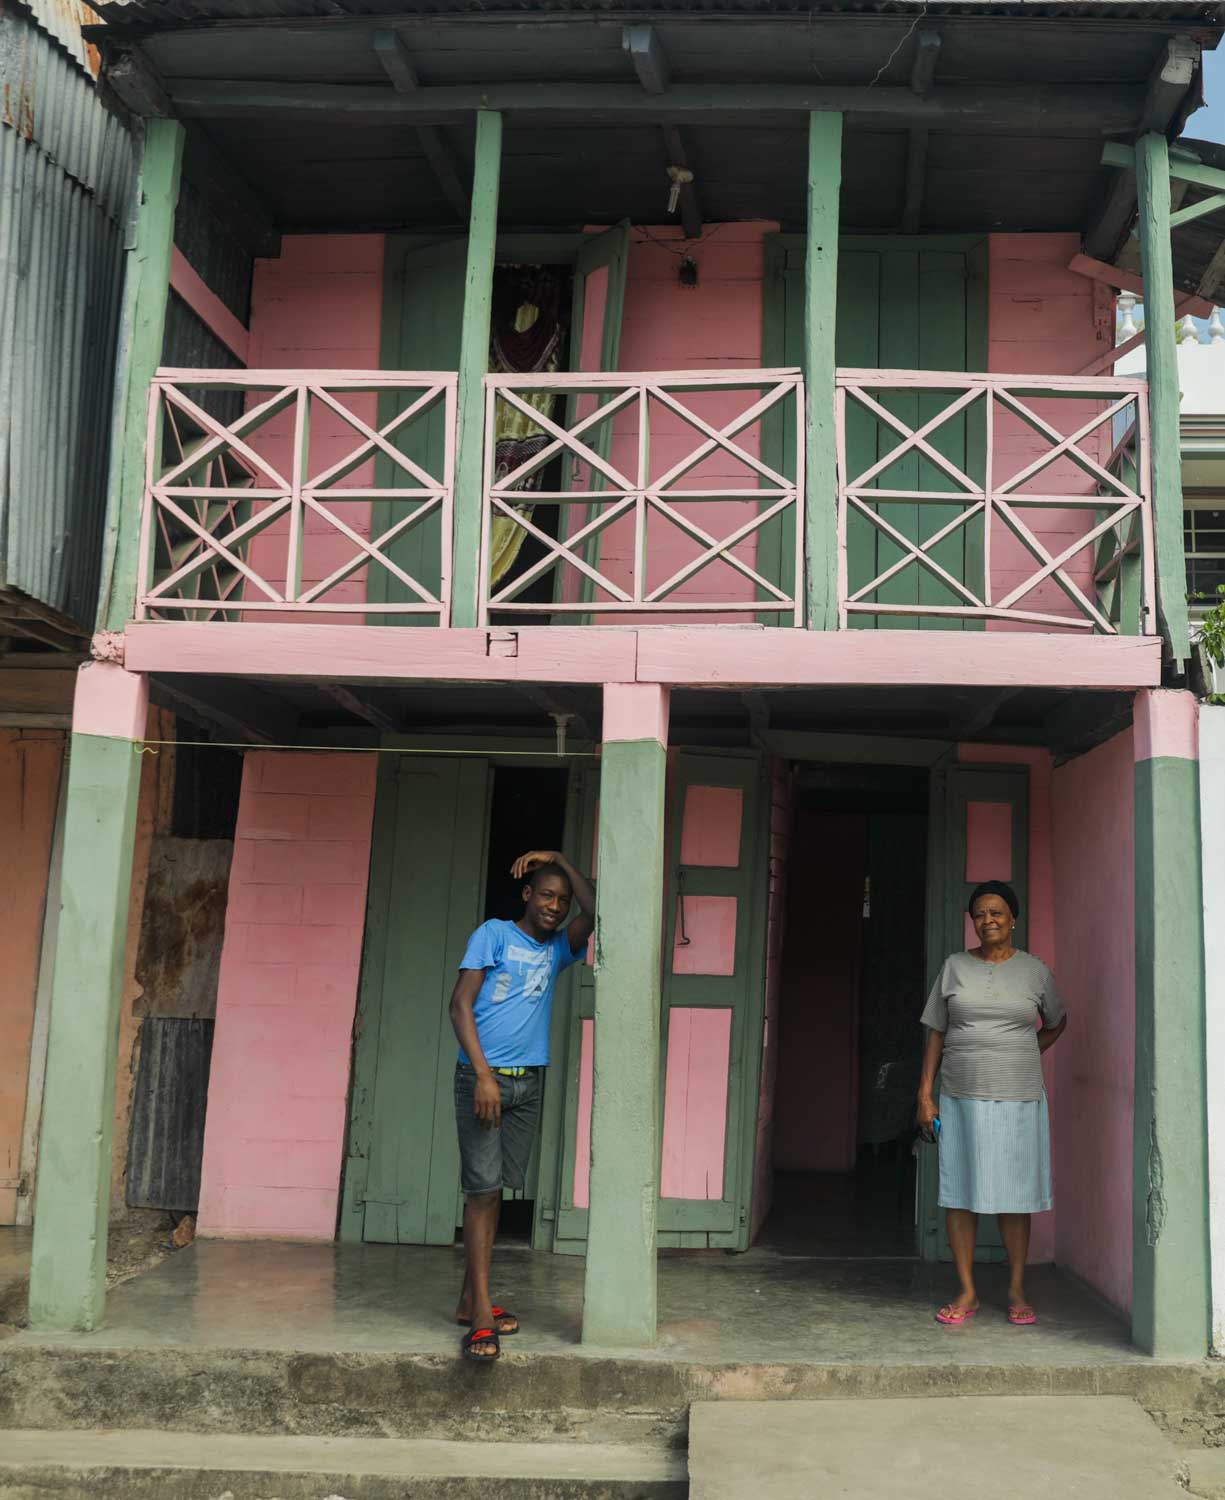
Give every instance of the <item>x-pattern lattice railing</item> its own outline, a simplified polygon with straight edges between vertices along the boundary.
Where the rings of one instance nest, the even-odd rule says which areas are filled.
[[[137,617],[207,619],[272,612],[293,615],[423,614],[447,624],[449,605],[457,375],[453,373],[162,369],[155,378],[150,393]],[[422,579],[412,575],[389,551],[391,544],[436,516]],[[443,411],[438,459],[428,468],[403,447],[438,407]],[[381,567],[393,581],[388,602],[369,605],[365,588],[349,591],[358,597],[328,598],[339,585]],[[240,391],[248,403],[241,414],[225,422],[205,408],[206,392]],[[354,409],[353,398],[395,392],[396,415],[381,423]],[[343,482],[377,460],[392,482]],[[372,503],[387,502],[386,523],[374,536]],[[312,413],[317,429],[328,423],[327,443],[312,444]],[[312,566],[312,550],[328,559],[326,567]],[[258,567],[252,545],[262,537]]]
[[[770,613],[803,624],[803,384],[798,369],[486,377],[485,492],[483,513],[481,619],[486,624],[491,611],[560,615]],[[507,474],[498,474],[495,462],[496,436],[502,407],[533,423],[549,441]],[[491,584],[492,532],[495,523],[516,528],[539,544],[543,554]],[[789,414],[793,445],[781,473],[758,454],[763,418],[782,423]],[[793,541],[778,551],[791,559],[776,570],[762,564],[754,548],[771,523],[786,527]],[[740,503],[731,525],[716,534],[687,511],[696,502]],[[648,530],[652,517],[666,523],[671,542],[692,554],[674,566],[656,552]],[[748,402],[728,418],[707,419],[693,404],[718,391],[735,401],[745,392]],[[693,582],[714,564],[724,565],[745,582],[733,596],[726,586],[703,593]],[[599,545],[615,522],[632,528],[632,542],[618,549],[619,566],[600,560]],[[651,455],[652,426],[668,426],[670,462],[653,473]],[[521,600],[524,591],[549,574],[554,585],[548,602]],[[560,510],[556,537],[532,517],[542,505]],[[527,399],[543,391],[561,397],[550,417]],[[534,477],[561,471],[563,488],[528,488]],[[693,472],[708,463],[722,476],[707,480]],[[666,575],[651,582],[652,563]],[[688,450],[672,458],[678,439]]]
[[[1007,620],[1025,625],[1087,629],[1107,634],[1153,632],[1154,582],[1146,382],[1118,378],[1034,377],[839,368],[836,401],[839,526],[839,595],[842,626],[855,614]],[[866,582],[848,582],[848,519],[859,514],[899,555]],[[920,540],[905,535],[881,509],[907,504],[958,509],[953,517]],[[897,602],[880,596],[882,589],[910,569],[937,579],[951,603]],[[848,451],[848,413],[858,408],[877,423],[880,457],[852,473]],[[1032,572],[1001,589],[993,577],[993,542],[998,547],[1007,532],[1032,562]],[[1045,447],[1028,462],[1009,461],[1001,427],[1038,435]],[[1023,603],[1048,580],[1061,589],[1073,612],[1026,608]],[[888,487],[887,476],[899,463],[926,464],[930,486]],[[965,558],[980,557],[973,568],[949,568],[932,554],[951,539],[966,541]],[[1084,522],[1052,543],[1041,516],[1084,512]],[[921,396],[921,415],[906,421],[884,403]],[[938,444],[966,453],[979,448],[982,460],[951,458]],[[1060,484],[1043,481],[1055,464],[1063,465]],[[1072,563],[1083,552],[1088,560],[1078,581]],[[1065,432],[1044,414],[1057,404]],[[971,424],[978,424],[974,443],[964,437]],[[1020,513],[1026,508],[1037,512],[1032,525]],[[1070,465],[1078,472],[1075,484],[1066,483]]]

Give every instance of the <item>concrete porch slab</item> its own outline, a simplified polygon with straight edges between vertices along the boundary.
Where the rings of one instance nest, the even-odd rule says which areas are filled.
[[[956,1398],[937,1404],[914,1400],[695,1404],[691,1412],[689,1450],[690,1500],[795,1500],[801,1496],[852,1496],[860,1500],[978,1500],[986,1491],[996,1500],[1026,1500],[1043,1493],[1070,1500],[1108,1495],[1115,1500],[1185,1500],[1181,1456],[1136,1404],[1122,1399],[1063,1396],[1056,1398]]]

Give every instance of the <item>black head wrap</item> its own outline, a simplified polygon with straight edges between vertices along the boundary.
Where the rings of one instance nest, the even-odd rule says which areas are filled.
[[[1017,895],[1011,886],[1004,882],[992,880],[979,884],[971,894],[966,910],[972,917],[975,902],[980,898],[987,895],[998,895],[1006,902],[1014,918],[1018,918],[1020,909]]]

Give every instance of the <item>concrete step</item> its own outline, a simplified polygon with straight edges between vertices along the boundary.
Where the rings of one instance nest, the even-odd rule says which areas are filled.
[[[242,1436],[100,1429],[53,1433],[19,1430],[5,1432],[0,1447],[0,1500],[192,1500],[658,1500],[682,1500],[689,1490],[684,1456],[657,1445],[550,1443],[482,1443],[424,1440]]]
[[[655,1443],[685,1446],[690,1403],[729,1400],[832,1400],[957,1396],[1118,1396],[1136,1401],[1175,1441],[1188,1445],[1225,1441],[1225,1361],[1181,1365],[1134,1358],[1109,1364],[960,1362],[953,1353],[942,1363],[705,1363],[654,1356],[532,1353],[509,1340],[495,1369],[477,1369],[452,1355],[174,1346],[124,1348],[72,1336],[37,1340],[24,1333],[0,1343],[0,1449],[3,1429],[79,1429],[123,1427],[262,1435]]]
[[[985,1492],[995,1500],[1031,1500],[1038,1494],[1072,1500],[1186,1500],[1187,1460],[1133,1401],[1115,1397],[1003,1397],[924,1400],[697,1403],[691,1411],[689,1452],[690,1500],[796,1500],[800,1497],[846,1496],[864,1500],[980,1500]]]

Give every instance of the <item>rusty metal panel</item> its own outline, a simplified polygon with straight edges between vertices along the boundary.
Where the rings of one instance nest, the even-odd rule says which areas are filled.
[[[8,6],[0,9],[0,591],[34,600],[87,631],[92,628],[105,512],[115,350],[123,279],[124,225],[130,206],[134,172],[130,137],[121,123],[98,99],[92,78],[31,20]]]
[[[143,910],[136,976],[143,992],[142,1004],[145,1014],[203,1018],[214,1016],[233,846],[231,840],[156,836],[152,844]]]
[[[59,43],[82,69],[97,77],[99,70],[100,56],[97,48],[87,41],[82,34],[82,27],[99,24],[101,19],[98,13],[80,0],[22,0],[40,28]]]
[[[149,1016],[142,1022],[139,1037],[140,1054],[134,1097],[127,1166],[126,1199],[128,1206],[193,1212],[198,1205],[208,1085],[214,1029],[213,1020]]]

